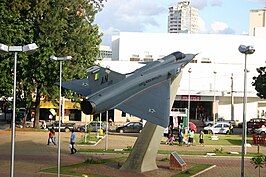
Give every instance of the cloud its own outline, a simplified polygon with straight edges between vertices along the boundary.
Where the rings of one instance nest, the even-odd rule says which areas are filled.
[[[208,6],[209,3],[211,6],[220,6],[218,7],[222,6],[223,3],[222,0],[191,0],[191,5],[194,7],[199,9],[200,10],[201,10]]]
[[[207,5],[207,0],[191,0],[191,3],[192,7],[198,8],[200,10],[206,7]]]
[[[255,2],[266,3],[266,0],[250,0],[248,1]]]
[[[211,6],[222,6],[222,4],[223,4],[221,0],[212,0],[211,2]]]
[[[235,33],[233,29],[229,27],[226,23],[218,21],[217,21],[211,24],[211,33],[222,34],[233,34]]]
[[[168,10],[168,6],[163,5],[156,1],[129,0],[128,1],[120,0],[108,0],[105,4],[105,6],[102,11],[97,14],[96,15],[95,21],[99,26],[104,35],[111,35],[112,31],[113,30],[117,31],[119,28],[119,31],[129,31],[140,32],[144,31],[148,26],[157,27],[157,29],[160,25],[160,21],[157,20],[157,16],[163,14],[167,14]]]

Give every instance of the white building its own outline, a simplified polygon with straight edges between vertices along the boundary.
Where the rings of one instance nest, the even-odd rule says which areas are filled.
[[[188,1],[181,1],[174,5],[169,7],[168,22],[168,33],[197,33],[198,31],[198,9],[195,8],[190,6],[190,2]]]
[[[112,51],[110,47],[111,46],[100,45],[100,52],[99,57],[100,59],[111,60],[112,56]]]
[[[264,9],[256,9],[250,10],[249,17],[249,35],[250,35],[254,36],[258,34],[256,34],[256,30],[255,29],[259,27],[266,27],[266,8],[262,8]]]
[[[266,55],[265,50],[265,39],[253,36],[233,35],[209,34],[184,34],[162,33],[148,33],[126,32],[121,32],[119,36],[113,36],[112,49],[113,54],[112,59],[116,61],[125,61],[123,62],[116,62],[112,65],[110,61],[106,63],[102,62],[102,65],[107,65],[116,71],[129,72],[136,68],[135,66],[137,62],[133,64],[128,64],[129,60],[136,61],[145,61],[149,56],[149,60],[156,60],[173,52],[178,51],[185,53],[198,53],[195,59],[183,69],[183,74],[180,86],[178,90],[174,107],[187,107],[188,92],[190,92],[191,98],[191,106],[190,119],[199,119],[199,107],[203,106],[208,117],[212,117],[215,112],[219,117],[223,117],[228,120],[232,119],[242,123],[243,116],[243,100],[244,78],[244,67],[245,55],[241,54],[238,50],[239,45],[253,45],[256,50],[254,54],[247,56],[247,68],[249,71],[247,77],[247,111],[246,109],[247,120],[258,116],[259,112],[266,109],[266,105],[265,101],[259,99],[256,95],[256,91],[252,85],[253,77],[258,75],[256,68],[261,66],[265,66]],[[189,68],[191,68],[192,73],[188,73]],[[189,87],[189,76],[190,78],[190,90]]]

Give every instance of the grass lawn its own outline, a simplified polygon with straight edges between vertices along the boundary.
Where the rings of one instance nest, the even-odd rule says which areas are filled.
[[[212,145],[229,146],[241,146],[242,142],[242,135],[236,135],[218,134],[214,134],[219,137],[219,140],[211,140],[211,136],[214,136],[211,134],[205,134],[204,137],[204,141],[205,145]],[[195,134],[194,138],[194,142],[195,141],[197,145],[199,141],[199,134]],[[247,139],[247,143],[252,143],[253,141],[252,137],[250,136],[248,136]],[[176,141],[174,144],[178,144]],[[166,142],[161,142],[164,143]]]
[[[117,174],[117,175],[122,172],[118,169],[121,165],[126,159],[127,158],[111,158],[109,159],[89,159],[82,163],[66,166],[62,166],[60,169],[60,173],[62,174],[76,176],[88,175],[90,177],[105,177],[110,176],[106,173],[103,172],[107,170],[113,171],[108,173],[113,174]],[[174,170],[168,169],[170,173],[174,174],[173,177],[177,176],[180,177],[188,177],[192,175],[194,175],[205,169],[210,167],[212,165],[206,164],[197,164],[191,163],[186,165],[190,168],[182,172],[178,172]],[[53,167],[55,168],[51,168],[42,170],[42,172],[53,173],[57,173],[57,167]],[[165,163],[169,163],[169,160],[164,160]]]
[[[241,146],[242,142],[242,135],[228,135],[220,134],[216,134],[219,138],[219,140],[215,141],[216,140],[211,140],[211,134],[205,134],[204,137],[204,141],[206,145],[214,145],[231,146]],[[252,143],[253,140],[251,136],[247,137],[247,141],[248,143]],[[195,141],[198,142],[198,134],[196,134],[195,137],[196,137]]]

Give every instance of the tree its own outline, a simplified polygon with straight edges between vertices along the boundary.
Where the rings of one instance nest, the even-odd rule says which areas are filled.
[[[259,177],[260,177],[260,168],[263,168],[264,165],[266,165],[266,156],[263,154],[259,154],[259,155],[252,157],[252,160],[251,158],[250,163],[254,166],[255,170],[257,167],[259,170]]]
[[[260,74],[256,77],[253,77],[254,82],[252,83],[253,87],[254,85],[257,92],[257,95],[259,98],[266,99],[266,67],[259,67],[261,68],[257,68],[257,72]]]
[[[1,28],[0,41],[8,45],[23,45],[34,42],[40,47],[35,54],[27,56],[23,53],[19,54],[17,74],[18,96],[22,96],[23,100],[27,102],[27,108],[32,107],[32,94],[34,93],[36,113],[35,122],[35,126],[38,127],[39,117],[39,113],[40,99],[48,100],[56,103],[59,97],[58,87],[54,83],[59,81],[59,62],[53,61],[48,57],[52,55],[59,56],[65,56],[70,55],[73,57],[71,61],[63,62],[62,80],[85,78],[86,69],[96,60],[99,52],[100,38],[102,34],[99,33],[98,26],[93,23],[95,15],[99,9],[95,9],[95,4],[101,4],[101,1],[67,0],[12,0],[4,0],[0,2],[0,16]],[[3,87],[10,92],[4,93],[0,93],[10,97],[12,82],[12,61],[9,55],[5,54],[0,56],[3,60],[1,61],[0,68],[11,74],[1,79],[9,81],[6,84],[0,85],[1,91]]]

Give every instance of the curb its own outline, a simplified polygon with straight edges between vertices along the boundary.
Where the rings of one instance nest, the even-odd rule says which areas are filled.
[[[211,169],[216,167],[216,165],[214,165],[204,170],[199,172],[199,173],[196,174],[191,176],[191,177],[195,177],[209,170],[211,170]]]

